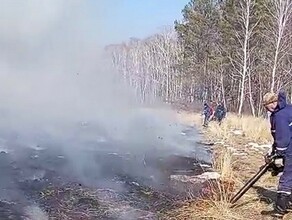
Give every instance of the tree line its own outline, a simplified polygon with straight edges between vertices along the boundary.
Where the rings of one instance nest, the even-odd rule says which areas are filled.
[[[151,102],[160,97],[166,102],[175,103],[179,102],[190,103],[196,101],[223,101],[229,111],[233,111],[239,114],[249,113],[255,116],[263,115],[262,98],[265,92],[272,91],[277,92],[281,87],[285,89],[290,99],[292,99],[292,80],[291,76],[292,64],[292,0],[191,0],[182,11],[183,19],[175,21],[173,27],[165,28],[159,33],[144,39],[131,39],[127,42],[115,45],[107,45],[106,52],[110,55],[112,63],[128,84],[134,87],[138,97],[144,102]]]

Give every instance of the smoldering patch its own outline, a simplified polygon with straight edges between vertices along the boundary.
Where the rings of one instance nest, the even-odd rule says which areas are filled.
[[[47,214],[38,206],[35,204],[36,205],[32,205],[24,208],[24,216],[27,216],[23,219],[26,220],[49,220],[49,218]]]

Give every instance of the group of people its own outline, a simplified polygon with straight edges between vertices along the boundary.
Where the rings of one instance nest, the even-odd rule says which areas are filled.
[[[225,108],[223,103],[221,102],[219,102],[215,108],[211,105],[206,102],[204,104],[203,113],[204,117],[204,121],[203,126],[208,126],[208,124],[211,120],[218,121],[219,124],[221,125],[222,120],[225,118],[226,114],[226,108]]]

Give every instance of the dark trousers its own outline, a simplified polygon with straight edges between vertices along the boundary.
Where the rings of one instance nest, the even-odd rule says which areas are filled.
[[[284,169],[279,181],[277,197],[275,205],[275,208],[276,212],[282,214],[280,215],[285,215],[283,214],[287,213],[287,209],[289,208],[291,199],[292,183],[292,154],[286,154],[283,159],[284,165]]]
[[[292,155],[291,153],[284,156],[284,168],[283,173],[280,178],[278,188],[278,192],[289,193],[291,193],[292,189]]]
[[[207,126],[210,118],[210,115],[206,114],[204,116],[204,121],[203,125],[206,126]]]
[[[217,119],[219,123],[221,123],[223,119],[223,115],[218,115]]]

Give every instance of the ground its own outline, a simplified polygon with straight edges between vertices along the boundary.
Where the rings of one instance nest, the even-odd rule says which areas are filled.
[[[250,117],[240,117],[229,114],[221,126],[213,121],[208,128],[202,128],[202,119],[200,115],[186,112],[178,112],[174,114],[168,110],[163,111],[159,110],[160,115],[177,116],[179,121],[185,124],[185,129],[174,140],[187,138],[191,147],[198,150],[202,144],[195,143],[198,128],[203,137],[206,147],[212,148],[214,168],[220,173],[221,179],[203,184],[184,184],[180,187],[164,184],[169,182],[164,178],[173,172],[190,171],[189,164],[193,168],[194,161],[187,158],[174,156],[162,158],[156,156],[162,154],[154,151],[147,154],[133,154],[117,151],[116,145],[123,147],[120,143],[109,141],[97,143],[107,151],[101,151],[92,147],[91,138],[83,143],[80,138],[75,135],[70,148],[77,143],[84,147],[74,159],[91,158],[95,161],[94,166],[85,166],[83,171],[85,175],[81,175],[85,179],[80,181],[80,172],[72,172],[70,154],[60,151],[59,144],[55,147],[29,146],[18,146],[16,142],[7,142],[10,147],[16,146],[17,151],[7,151],[3,150],[0,154],[0,169],[2,177],[0,183],[0,219],[23,219],[23,213],[36,216],[38,220],[48,219],[82,219],[86,220],[97,219],[191,219],[220,219],[224,220],[259,219],[270,219],[261,215],[261,211],[271,209],[271,203],[275,194],[275,188],[278,178],[266,173],[254,187],[231,208],[229,201],[230,197],[251,177],[255,174],[263,163],[263,155],[267,152],[271,142],[268,120]],[[80,132],[78,127],[79,135],[90,133],[89,127]],[[200,192],[205,197],[198,199],[196,192]],[[195,173],[196,179],[201,170],[190,170]],[[160,176],[152,170],[161,171]],[[95,134],[95,127],[91,130]],[[13,201],[20,201],[19,205]],[[24,208],[33,213],[28,213]],[[100,168],[98,173],[96,167]],[[163,187],[159,184],[163,182]],[[181,145],[185,147],[189,145]]]
[[[85,124],[72,126],[72,130],[66,137],[63,132],[62,139],[52,137],[45,132],[31,132],[32,140],[21,132],[16,134],[8,130],[0,131],[0,171],[1,175],[0,182],[0,219],[27,220],[46,220],[51,219],[89,220],[98,219],[109,220],[166,219],[170,210],[180,206],[190,195],[197,195],[202,188],[202,184],[181,184],[177,181],[168,181],[179,173],[194,176],[203,174],[206,168],[202,168],[202,161],[196,160],[195,155],[187,155],[174,153],[173,149],[182,148],[188,152],[190,148],[196,148],[196,153],[201,147],[202,153],[206,151],[204,147],[196,145],[197,132],[194,127],[166,123],[168,129],[174,128],[176,136],[164,146],[163,135],[157,137],[157,145],[151,146],[147,143],[141,142],[137,145],[132,139],[122,141],[114,139],[101,132],[96,124]],[[159,118],[168,114],[172,117],[172,112],[164,110]],[[168,143],[175,144],[173,148]],[[205,167],[209,165],[205,163]]]
[[[214,153],[214,166],[221,175],[221,180],[215,188],[213,184],[213,195],[203,199],[187,201],[183,207],[173,211],[171,214],[172,219],[208,219],[233,220],[254,219],[258,220],[265,219],[272,219],[271,217],[262,215],[261,212],[271,210],[276,193],[276,188],[279,177],[274,177],[268,172],[232,207],[228,201],[259,169],[264,163],[264,156],[268,151],[272,142],[269,124],[267,119],[244,116],[240,117],[230,114],[220,127],[216,122],[211,122],[207,128],[202,128],[202,116],[198,114],[181,111],[178,115],[179,120],[186,124],[197,126],[203,135],[206,142],[214,144],[211,147]],[[292,219],[292,214],[288,214],[284,219]]]

